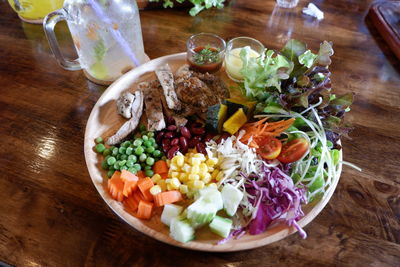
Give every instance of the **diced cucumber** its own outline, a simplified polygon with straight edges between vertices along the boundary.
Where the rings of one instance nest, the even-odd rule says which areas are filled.
[[[201,197],[193,203],[187,208],[187,218],[194,223],[198,224],[202,224],[210,222],[214,217],[216,215],[217,209],[215,205]]]
[[[221,195],[221,191],[220,193],[217,188],[213,187],[207,187],[198,191],[195,198],[196,200],[200,198],[206,199],[205,200],[205,201],[213,203],[216,206],[217,210],[218,211],[222,209],[223,209],[223,200]]]
[[[173,218],[170,223],[170,236],[177,241],[184,243],[188,242],[194,239],[194,235],[195,231],[194,230],[190,225],[189,221],[187,220],[181,220],[178,218]]]
[[[226,212],[229,216],[233,216],[236,212],[239,205],[243,197],[243,192],[242,192],[231,184],[226,184],[223,188],[221,192],[223,203],[224,208]]]
[[[164,207],[161,217],[161,221],[165,224],[169,226],[172,219],[179,216],[179,215],[182,211],[184,209],[180,206],[172,204],[166,204]]]
[[[225,238],[228,237],[229,234],[232,226],[232,220],[218,216],[215,216],[211,223],[209,225],[211,231]]]

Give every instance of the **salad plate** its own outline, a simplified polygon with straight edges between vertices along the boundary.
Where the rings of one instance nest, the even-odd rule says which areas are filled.
[[[131,215],[124,207],[122,203],[112,199],[107,190],[107,176],[101,168],[101,157],[94,151],[95,139],[99,136],[108,137],[112,135],[123,122],[123,118],[117,114],[116,102],[121,93],[135,87],[138,83],[151,80],[155,78],[154,71],[161,66],[168,63],[173,72],[186,63],[186,53],[179,53],[161,57],[150,61],[132,70],[121,77],[110,86],[102,95],[93,108],[86,125],[84,144],[84,150],[85,158],[88,170],[93,183],[100,195],[106,203],[119,217],[138,231],[160,241],[176,246],[188,249],[195,250],[215,252],[224,252],[246,250],[266,245],[282,239],[296,232],[296,228],[283,224],[278,224],[270,227],[263,233],[256,235],[245,234],[239,239],[232,239],[225,243],[221,244],[217,244],[221,238],[209,231],[203,231],[201,228],[196,235],[196,239],[187,243],[179,243],[169,236],[169,229],[160,220],[160,216],[154,216],[149,220],[141,220]],[[322,198],[319,198],[308,204],[303,206],[304,216],[297,222],[300,227],[304,227],[314,219],[322,210],[330,199],[339,181],[342,165],[342,163],[337,164],[337,174],[333,179],[329,188]],[[232,83],[226,76],[223,70],[220,70],[221,77],[227,84]],[[340,163],[342,161],[342,150],[340,152]]]

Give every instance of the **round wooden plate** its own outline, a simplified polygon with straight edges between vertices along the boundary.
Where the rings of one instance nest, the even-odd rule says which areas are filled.
[[[125,120],[121,116],[117,114],[116,105],[116,99],[120,96],[121,92],[128,90],[135,90],[136,84],[145,80],[156,79],[154,72],[156,68],[166,63],[170,65],[173,71],[186,62],[186,53],[180,53],[162,57],[152,60],[125,74],[111,85],[103,94],[97,102],[92,111],[88,120],[85,131],[84,150],[87,167],[92,180],[96,188],[103,199],[107,204],[119,217],[139,231],[160,241],[179,247],[195,250],[218,252],[236,251],[250,249],[266,245],[284,238],[287,236],[296,232],[295,228],[284,225],[279,225],[274,227],[259,235],[245,235],[237,240],[233,239],[222,245],[217,245],[217,241],[222,239],[205,229],[196,232],[196,240],[186,243],[181,243],[174,240],[169,236],[169,231],[168,227],[161,223],[159,216],[153,216],[151,220],[141,220],[134,217],[123,207],[122,203],[113,200],[108,193],[106,172],[101,169],[101,158],[94,152],[95,138],[100,136],[107,138],[113,134]],[[303,207],[305,215],[298,223],[302,228],[310,222],[318,215],[328,202],[332,195],[338,183],[341,171],[341,164],[339,164],[337,174],[324,198],[309,204]]]

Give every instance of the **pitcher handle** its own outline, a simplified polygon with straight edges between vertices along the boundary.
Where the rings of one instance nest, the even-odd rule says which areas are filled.
[[[78,59],[71,60],[64,58],[62,54],[55,34],[54,29],[57,23],[61,21],[66,20],[66,14],[63,8],[60,9],[48,14],[45,18],[43,22],[43,27],[51,49],[54,55],[59,63],[64,69],[71,70],[78,70],[82,69]]]

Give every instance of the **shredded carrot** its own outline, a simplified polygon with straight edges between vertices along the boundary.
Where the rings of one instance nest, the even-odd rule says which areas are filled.
[[[179,191],[175,190],[170,191],[162,192],[154,196],[154,200],[155,204],[157,207],[167,205],[165,204],[170,204],[182,200],[182,195]]]
[[[143,200],[141,200],[138,205],[138,207],[136,217],[143,219],[150,219],[152,214],[153,207],[153,203]]]
[[[150,190],[154,185],[153,181],[148,177],[141,179],[138,182],[138,187],[140,191],[143,195],[146,201],[151,201],[153,200],[153,196],[150,192]]]
[[[136,190],[138,181],[139,179],[137,176],[130,172],[126,170],[122,170],[120,176],[120,177],[124,182],[123,196],[128,197],[132,192]]]
[[[160,160],[156,162],[155,163],[153,167],[153,169],[154,173],[159,174],[164,173],[168,173],[168,171],[169,169],[167,164],[166,161],[162,160]]]

